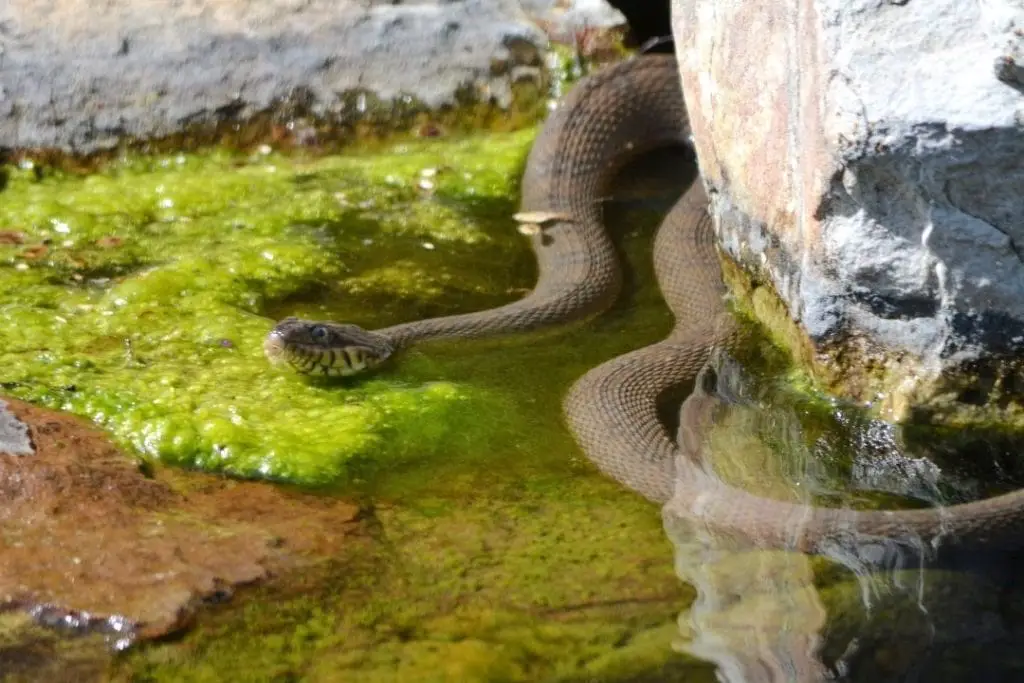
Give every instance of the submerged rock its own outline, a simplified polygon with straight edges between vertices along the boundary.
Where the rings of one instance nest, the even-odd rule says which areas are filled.
[[[51,683],[97,683],[110,680],[109,667],[112,654],[105,644],[101,634],[90,634],[69,639],[65,633],[42,625],[28,613],[11,610],[0,612],[0,675],[5,683],[35,683],[42,680]]]
[[[76,418],[11,400],[7,417],[26,425],[32,448],[31,455],[0,454],[0,522],[4,530],[0,553],[0,607],[25,609],[44,624],[79,633],[102,633],[116,649],[129,645],[136,637],[155,637],[186,626],[200,604],[228,599],[237,586],[255,582],[310,556],[334,554],[358,528],[358,507],[338,500],[288,493],[263,483],[227,481],[200,474],[146,474],[139,464],[120,453],[103,435]]]
[[[884,391],[895,418],[906,416],[913,404],[928,403],[944,393],[977,404],[1020,393],[1015,369],[976,365],[967,379],[948,380],[967,363],[1012,357],[1024,350],[1024,231],[1024,136],[1021,131],[1024,97],[1014,69],[1024,42],[1024,16],[1019,3],[1003,1],[981,5],[946,0],[928,3],[742,2],[675,0],[675,35],[697,148],[725,250],[759,280],[770,284],[798,323],[823,371],[849,393],[867,401]]]
[[[33,454],[32,444],[28,437],[28,430],[25,425],[6,410],[6,403],[0,400],[0,452],[15,456],[23,456]]]

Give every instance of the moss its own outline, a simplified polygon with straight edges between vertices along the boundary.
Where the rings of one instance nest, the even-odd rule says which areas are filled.
[[[33,163],[35,174],[42,175],[52,168],[78,173],[92,173],[112,163],[119,163],[126,154],[154,156],[206,150],[216,146],[231,152],[254,152],[267,144],[284,151],[318,155],[334,153],[355,146],[365,151],[423,138],[486,132],[508,132],[532,128],[546,115],[553,84],[571,80],[574,75],[563,70],[562,61],[555,60],[548,71],[538,68],[530,72],[531,78],[519,78],[510,84],[511,97],[507,107],[500,106],[490,95],[468,86],[457,91],[449,103],[433,108],[405,93],[384,100],[368,90],[355,89],[340,92],[332,114],[314,114],[310,107],[308,94],[298,89],[292,98],[274,103],[266,110],[240,117],[237,112],[223,111],[207,120],[184,125],[180,131],[160,138],[122,138],[115,148],[100,150],[88,155],[72,155],[56,148],[0,150],[0,162]],[[0,175],[0,190],[5,179]]]
[[[742,396],[737,404],[721,407],[709,443],[717,474],[735,485],[765,496],[832,507],[871,509],[914,508],[924,505],[954,504],[1008,492],[1018,487],[1022,472],[1018,456],[1022,433],[1005,425],[957,427],[920,421],[896,425],[879,417],[875,407],[834,397],[793,360],[786,347],[780,346],[772,332],[749,318],[741,318],[745,343],[733,352],[743,369]],[[938,468],[932,474],[918,473],[913,461],[921,457]],[[875,485],[855,479],[855,470],[882,478]]]
[[[0,381],[13,394],[90,417],[144,456],[247,476],[267,476],[314,484],[345,480],[370,452],[379,464],[443,451],[454,434],[480,429],[479,414],[502,415],[508,408],[500,396],[444,381],[414,385],[392,376],[342,388],[314,385],[289,373],[273,372],[261,356],[261,341],[272,323],[266,313],[332,314],[359,322],[416,315],[465,297],[470,307],[483,307],[510,296],[505,291],[526,272],[506,276],[445,264],[453,252],[497,263],[518,241],[510,226],[509,188],[530,134],[451,142],[400,145],[379,156],[356,154],[307,162],[270,155],[241,158],[224,154],[131,159],[84,179],[58,174],[39,180],[28,169],[12,173],[0,213],[0,226],[19,235],[22,243],[0,245],[0,288],[4,300]],[[381,318],[371,304],[388,298]]]
[[[671,650],[676,635],[675,616],[690,598],[687,589],[674,577],[657,516],[645,513],[642,501],[624,502],[612,483],[588,477],[568,486],[510,495],[490,489],[488,498],[460,504],[457,511],[441,512],[429,502],[411,506],[397,503],[379,511],[386,541],[376,553],[362,553],[357,560],[342,560],[297,585],[264,590],[242,610],[226,611],[207,621],[181,643],[150,646],[121,661],[119,681],[287,680],[448,681],[714,680],[709,668]],[[513,476],[524,476],[523,468],[511,467]],[[252,643],[251,633],[260,633],[259,643]],[[620,561],[627,546],[629,563]]]
[[[794,363],[794,379],[820,395],[827,393],[870,406],[874,414],[893,421],[1004,433],[1024,434],[1024,362],[1017,358],[994,357],[963,363],[939,373],[933,372],[908,354],[878,347],[862,337],[851,335],[817,346],[793,319],[784,303],[773,288],[726,257],[723,267],[726,283],[735,294],[739,312],[759,324],[777,347],[784,350]]]
[[[395,680],[414,670],[425,680],[691,680],[695,674],[711,681],[710,669],[672,651],[676,617],[692,595],[675,576],[657,510],[596,473],[579,453],[561,422],[560,400],[573,380],[600,361],[663,336],[671,322],[655,287],[641,288],[625,306],[585,325],[507,339],[429,344],[414,348],[373,378],[337,384],[317,383],[267,367],[259,347],[274,318],[287,314],[344,319],[374,327],[427,315],[486,308],[520,296],[534,278],[533,257],[513,223],[515,184],[530,133],[400,145],[383,154],[308,160],[218,154],[127,161],[88,178],[15,172],[6,193],[0,225],[24,234],[24,243],[0,246],[6,314],[18,323],[3,328],[3,382],[8,391],[94,418],[141,455],[186,465],[351,490],[357,484],[374,500],[380,537],[331,563],[259,591],[203,620],[182,642],[151,645],[121,659],[116,674],[126,680],[337,680],[340,672],[366,680]],[[643,282],[651,282],[650,229],[630,232],[621,242]],[[44,257],[26,260],[24,248],[50,240]]]

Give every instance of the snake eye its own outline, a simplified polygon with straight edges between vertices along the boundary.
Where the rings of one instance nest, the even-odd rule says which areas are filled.
[[[313,339],[319,341],[323,341],[327,339],[328,335],[328,331],[326,327],[321,325],[316,325],[311,329],[310,334]]]

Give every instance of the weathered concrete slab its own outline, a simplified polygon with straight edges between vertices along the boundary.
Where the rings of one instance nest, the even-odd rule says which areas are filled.
[[[84,154],[113,146],[125,138],[149,139],[170,136],[198,125],[249,120],[255,115],[290,105],[315,117],[336,120],[358,115],[367,102],[356,93],[367,93],[383,100],[412,98],[431,108],[468,97],[508,107],[516,82],[541,84],[546,36],[520,4],[511,0],[461,0],[453,2],[373,2],[317,0],[182,0],[174,3],[157,0],[24,0],[0,5],[0,148],[54,148]],[[559,11],[550,0],[528,2],[530,12],[556,24],[608,24],[618,16],[603,3],[589,2],[571,12]]]
[[[1018,355],[1024,348],[1024,99],[1016,74],[1024,39],[1024,4],[1019,0],[973,3],[945,0],[931,2],[675,0],[673,23],[696,144],[725,249],[749,270],[774,287],[808,338],[822,365],[842,375],[841,383],[859,398],[871,399],[881,390],[898,415],[911,403],[950,390],[942,376],[970,361]],[[994,370],[984,370],[952,393],[981,404],[1009,391],[1011,382]]]

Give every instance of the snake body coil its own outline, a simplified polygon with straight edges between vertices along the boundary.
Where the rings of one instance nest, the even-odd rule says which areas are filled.
[[[620,357],[591,370],[573,386],[564,404],[567,423],[587,456],[604,472],[652,501],[666,503],[719,533],[764,547],[820,551],[847,538],[913,538],[927,545],[1012,547],[1024,545],[1024,491],[950,508],[887,512],[821,508],[766,499],[726,485],[703,468],[692,444],[705,431],[712,401],[697,393],[682,412],[682,431],[694,437],[673,442],[658,419],[657,402],[665,392],[694,379],[715,346],[729,344],[735,336],[734,325],[723,303],[724,291],[703,186],[695,181],[664,220],[655,242],[655,268],[661,290],[678,323],[666,340]],[[632,156],[653,148],[685,142],[689,133],[676,62],[671,56],[646,56],[609,67],[580,81],[551,116],[531,149],[523,181],[522,213],[547,216],[531,243],[539,261],[539,280],[531,293],[521,300],[487,311],[416,321],[369,332],[350,326],[286,319],[271,332],[264,347],[272,360],[286,359],[302,371],[335,374],[337,356],[358,357],[363,368],[416,341],[444,337],[472,337],[529,330],[591,315],[607,308],[620,292],[621,276],[617,258],[602,223],[601,205],[617,169]]]

